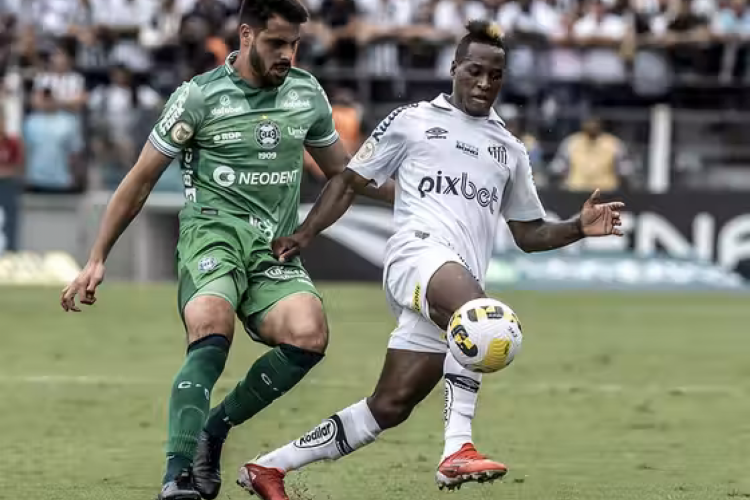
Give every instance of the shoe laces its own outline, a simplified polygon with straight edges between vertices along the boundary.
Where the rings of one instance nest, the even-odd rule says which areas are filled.
[[[487,458],[486,456],[481,454],[472,446],[471,447],[467,447],[461,450],[456,456],[458,458],[470,459],[479,460],[483,460]]]

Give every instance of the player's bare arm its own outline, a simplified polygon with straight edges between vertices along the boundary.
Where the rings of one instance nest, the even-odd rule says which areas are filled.
[[[333,176],[326,184],[307,217],[295,233],[287,237],[281,237],[273,241],[273,251],[280,261],[284,262],[298,254],[314,237],[340,219],[352,204],[355,193],[363,193],[370,181],[348,168]]]
[[[350,157],[340,140],[327,147],[321,148],[308,147],[308,150],[329,181],[345,171],[350,159]],[[378,188],[371,184],[359,185],[352,186],[350,191],[377,200],[382,201],[392,206],[394,201],[395,191],[395,183],[391,178]]]
[[[566,246],[586,237],[594,237],[612,235],[622,236],[620,211],[625,205],[621,202],[600,203],[600,192],[598,188],[584,204],[581,212],[578,216],[566,221],[552,221],[541,219],[529,221],[509,221],[508,225],[519,248],[526,252],[535,252],[551,250]]]
[[[60,306],[66,311],[81,312],[74,301],[77,294],[82,304],[91,305],[96,301],[95,293],[97,286],[104,280],[106,258],[117,240],[140,211],[159,178],[170,163],[172,159],[156,150],[151,143],[147,141],[135,166],[130,170],[116,190],[106,209],[96,240],[93,246],[87,263],[76,279],[63,289]]]

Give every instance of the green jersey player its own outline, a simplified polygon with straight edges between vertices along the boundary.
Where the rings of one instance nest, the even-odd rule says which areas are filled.
[[[230,428],[245,422],[298,383],[322,358],[327,344],[327,324],[319,295],[299,260],[279,262],[272,253],[271,240],[293,233],[298,224],[299,188],[305,147],[335,185],[349,160],[335,130],[330,106],[321,87],[311,74],[290,67],[307,11],[297,0],[262,0],[244,3],[240,10],[240,48],[224,65],[181,85],[169,99],[137,162],[111,198],[88,262],[80,274],[63,292],[61,303],[65,311],[79,311],[74,298],[90,306],[96,301],[95,292],[104,277],[104,263],[115,242],[142,207],[160,175],[175,157],[181,157],[186,203],[179,216],[180,230],[177,248],[179,309],[188,335],[187,356],[173,383],[169,408],[167,465],[159,500],[214,499],[220,491],[220,451]],[[273,348],[255,362],[246,375],[218,406],[209,411],[211,390],[224,369],[234,330],[235,314],[251,337]],[[377,189],[366,187],[360,193],[392,203],[393,184]]]

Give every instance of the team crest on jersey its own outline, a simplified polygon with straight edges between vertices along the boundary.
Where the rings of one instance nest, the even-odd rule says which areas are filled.
[[[507,166],[507,150],[505,146],[501,145],[494,145],[488,147],[488,151],[491,156],[499,163],[504,166]]]
[[[182,121],[176,123],[172,129],[170,135],[173,141],[177,144],[185,144],[193,135],[194,131],[193,127],[186,123]]]
[[[281,137],[280,129],[275,122],[266,119],[260,122],[255,129],[255,140],[260,147],[264,149],[274,149],[279,144]]]

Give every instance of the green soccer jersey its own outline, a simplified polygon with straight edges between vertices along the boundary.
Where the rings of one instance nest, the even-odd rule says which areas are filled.
[[[232,66],[238,53],[232,53],[224,65],[184,83],[171,96],[149,137],[153,147],[171,158],[180,155],[187,203],[204,211],[230,214],[245,217],[269,238],[292,233],[298,223],[299,189],[302,171],[304,146],[324,147],[335,143],[338,137],[333,121],[331,107],[323,90],[315,78],[307,72],[294,68],[280,87],[272,89],[254,88],[244,81]]]

